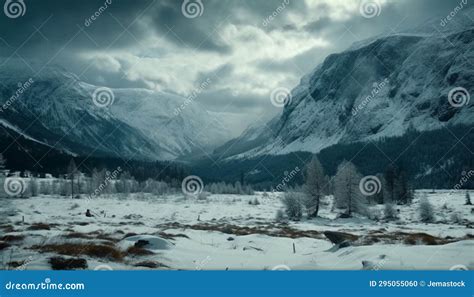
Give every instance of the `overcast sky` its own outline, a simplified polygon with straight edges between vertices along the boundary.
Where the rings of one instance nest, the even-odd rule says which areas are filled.
[[[90,19],[104,4],[104,0],[91,1],[39,0],[23,0],[26,8],[25,14],[17,18],[10,18],[2,14],[0,18],[0,41],[1,57],[6,58],[14,54],[16,58],[34,59],[42,63],[58,64],[75,73],[87,82],[107,87],[141,87],[166,91],[187,96],[205,80],[211,81],[197,100],[209,110],[247,114],[249,121],[257,117],[268,117],[281,111],[271,105],[269,95],[277,87],[292,88],[297,85],[301,77],[317,66],[328,54],[344,50],[352,43],[372,36],[413,26],[429,18],[447,15],[461,1],[433,0],[419,0],[377,1],[380,15],[370,18],[364,17],[360,11],[361,0],[337,0],[201,0],[194,18],[187,17],[183,11],[183,0],[108,0],[108,6],[95,21]]]

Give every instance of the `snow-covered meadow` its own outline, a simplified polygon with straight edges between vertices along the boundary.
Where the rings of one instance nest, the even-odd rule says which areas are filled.
[[[382,206],[371,206],[372,217],[337,218],[337,213],[331,211],[330,197],[325,198],[319,218],[294,222],[277,222],[274,215],[282,208],[281,193],[267,193],[257,192],[253,195],[212,195],[204,199],[186,198],[181,195],[156,196],[151,194],[103,195],[94,199],[81,198],[77,199],[46,195],[28,198],[0,198],[0,251],[1,269],[112,269],[116,270],[145,269],[221,270],[304,269],[347,269],[351,270],[368,269],[429,269],[474,268],[474,207],[465,205],[465,191],[417,191],[413,204],[405,206],[395,206],[399,219],[392,221],[383,221]],[[436,218],[435,223],[420,223],[418,209],[419,199],[426,193],[435,210]],[[354,240],[347,246],[338,248],[324,235],[326,231],[342,232]],[[84,215],[87,209],[91,209],[91,217]]]

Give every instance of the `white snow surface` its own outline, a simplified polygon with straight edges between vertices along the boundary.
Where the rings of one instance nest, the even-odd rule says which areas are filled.
[[[282,207],[280,200],[282,193],[271,193],[267,196],[260,192],[249,196],[231,195],[212,195],[204,201],[177,195],[156,196],[149,194],[133,194],[128,197],[106,195],[96,199],[74,199],[49,196],[42,196],[25,199],[0,198],[0,237],[8,235],[21,235],[26,237],[22,240],[9,242],[10,246],[0,251],[0,257],[3,261],[3,269],[12,269],[8,263],[15,261],[27,263],[16,269],[51,269],[48,259],[57,255],[51,252],[40,253],[31,247],[65,243],[110,244],[123,253],[140,239],[149,242],[143,248],[153,252],[149,255],[127,255],[121,260],[113,260],[82,255],[76,256],[87,260],[89,270],[106,266],[116,270],[151,269],[134,265],[144,261],[159,263],[159,269],[210,270],[265,270],[284,265],[293,270],[308,269],[316,270],[363,269],[362,261],[371,269],[436,269],[447,270],[456,265],[463,265],[470,269],[474,269],[473,207],[464,205],[465,191],[436,191],[417,191],[414,203],[408,206],[395,206],[399,211],[399,220],[388,222],[360,217],[345,219],[336,218],[337,213],[330,211],[330,196],[326,198],[319,218],[280,225],[275,222],[275,212]],[[379,243],[335,249],[333,244],[323,236],[321,238],[276,236],[259,232],[248,232],[244,235],[233,234],[232,228],[237,230],[262,229],[278,232],[290,228],[297,231],[338,231],[361,235],[371,232],[391,233],[395,232],[424,233],[438,237],[455,239],[451,243],[440,245],[410,245],[403,243]],[[436,222],[427,224],[419,222],[418,211],[419,196],[424,192],[428,193],[428,200],[433,204],[436,214]],[[37,223],[50,224],[50,230],[30,230],[31,225]],[[371,212],[380,218],[383,206],[371,206]],[[91,218],[84,215],[85,209],[91,209],[96,216]],[[69,234],[84,234],[86,238],[64,237]],[[256,198],[260,201],[260,205],[249,205]],[[458,220],[452,220],[453,214],[457,214]],[[223,226],[230,226],[226,232]]]

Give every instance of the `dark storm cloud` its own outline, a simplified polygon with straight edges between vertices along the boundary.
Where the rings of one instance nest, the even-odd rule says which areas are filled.
[[[232,112],[248,113],[259,110],[274,112],[268,104],[268,95],[274,87],[293,88],[303,75],[311,71],[330,54],[346,50],[353,42],[389,33],[407,31],[431,18],[438,22],[455,8],[461,0],[401,0],[384,2],[379,16],[367,19],[359,15],[358,0],[350,1],[258,0],[202,0],[204,8],[200,17],[188,18],[182,14],[182,0],[108,0],[108,7],[100,13],[99,17],[91,22],[90,17],[103,8],[107,0],[24,0],[27,8],[25,16],[13,20],[0,13],[0,57],[4,59],[13,56],[61,65],[77,74],[87,82],[114,87],[144,87],[161,89],[185,95],[209,77],[213,80],[208,89],[200,96],[200,100],[208,109],[216,111],[230,108]]]
[[[117,38],[125,29],[121,26],[128,27],[152,1],[127,1],[109,0],[108,8],[88,27],[84,26],[88,19],[106,5],[104,0],[80,1],[49,0],[45,1],[26,1],[26,15],[20,18],[12,19],[2,14],[0,18],[1,37],[14,47],[20,45],[26,41],[28,46],[22,47],[23,51],[47,44],[51,48],[64,46],[69,41],[75,51],[84,48],[96,48],[107,47],[115,40],[113,47],[125,47],[135,40],[125,33],[123,38]],[[127,29],[139,39],[147,32],[135,25]],[[82,27],[95,42],[91,41],[85,34],[78,34],[75,39],[71,39],[80,31],[78,26]],[[35,33],[37,28],[41,34]]]

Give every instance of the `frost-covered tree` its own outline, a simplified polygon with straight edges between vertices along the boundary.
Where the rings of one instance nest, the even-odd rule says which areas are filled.
[[[71,198],[74,198],[74,190],[75,192],[74,186],[75,178],[78,172],[74,159],[71,159],[67,170],[68,174],[68,177],[70,181],[70,187]]]
[[[334,192],[335,206],[338,208],[344,208],[349,216],[354,212],[365,214],[366,208],[366,204],[362,195],[359,188],[359,183],[362,176],[358,171],[354,164],[347,161],[343,161],[339,166],[335,177],[334,178]]]
[[[421,221],[426,223],[433,222],[435,218],[434,217],[434,212],[433,208],[426,195],[426,193],[420,200],[419,211],[420,219]]]
[[[386,203],[384,206],[384,218],[387,220],[393,220],[398,218],[396,209],[392,203]]]
[[[465,205],[472,205],[471,198],[470,200],[470,195],[468,191],[466,191],[465,199],[466,199]]]
[[[294,192],[286,192],[282,200],[284,205],[286,214],[289,220],[299,221],[301,219],[303,210],[301,202],[301,198],[299,194]]]
[[[28,189],[28,190],[33,197],[38,196],[39,190],[38,182],[36,177],[31,177],[29,182]]]
[[[326,186],[326,180],[324,170],[320,162],[315,155],[306,167],[305,176],[305,183],[303,188],[305,195],[303,202],[307,211],[308,218],[312,218],[317,217],[319,211],[321,199],[324,193],[324,189]]]
[[[276,214],[275,219],[277,222],[283,222],[285,218],[284,211],[282,209],[278,209]]]

